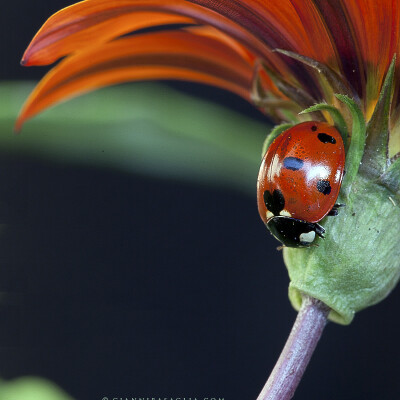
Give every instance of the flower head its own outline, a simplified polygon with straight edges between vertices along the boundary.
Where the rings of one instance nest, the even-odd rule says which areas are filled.
[[[285,100],[287,108],[306,107],[321,101],[334,102],[333,94],[338,91],[360,100],[361,107],[368,120],[376,103],[384,77],[393,56],[399,48],[400,6],[396,0],[385,0],[378,2],[374,0],[283,0],[279,2],[265,2],[258,0],[128,0],[86,0],[66,8],[53,15],[37,33],[23,56],[22,64],[27,66],[51,64],[62,57],[67,57],[47,74],[27,102],[17,123],[18,128],[27,119],[57,102],[106,85],[132,80],[157,79],[176,79],[191,80],[225,88],[251,101],[257,96],[254,86],[257,76],[270,106],[265,109],[274,115],[276,111],[285,104],[271,99]],[[399,110],[397,104],[393,109],[392,127],[397,127]],[[308,58],[299,61],[292,53]],[[264,64],[269,74],[260,73]],[[278,112],[277,119],[285,119],[284,114]],[[276,52],[277,48],[291,53]],[[131,37],[122,36],[133,32]],[[145,28],[156,28],[150,31]]]
[[[342,133],[346,146],[346,172],[340,196],[347,209],[323,225],[331,231],[317,249],[284,249],[285,260],[292,280],[290,297],[296,308],[301,302],[301,293],[306,293],[323,301],[332,308],[331,318],[342,323],[350,322],[355,312],[382,299],[392,289],[400,274],[398,236],[400,221],[396,197],[400,192],[400,75],[399,61],[400,13],[400,3],[396,0],[284,0],[278,2],[259,0],[86,0],[66,8],[51,16],[36,35],[23,56],[22,65],[48,65],[65,56],[41,81],[26,102],[16,123],[17,130],[28,119],[58,102],[97,88],[127,81],[155,79],[174,79],[189,80],[224,88],[252,102],[278,122],[295,123],[313,118],[334,123]],[[283,128],[278,127],[266,142],[266,147]],[[307,107],[307,113],[299,113]]]

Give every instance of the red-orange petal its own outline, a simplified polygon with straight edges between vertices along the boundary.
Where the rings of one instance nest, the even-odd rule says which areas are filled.
[[[262,0],[187,0],[216,12],[233,21],[238,25],[252,32],[254,36],[270,49],[278,48],[292,51],[325,62],[328,58],[332,63],[334,68],[338,65],[335,54],[327,33],[322,21],[317,19],[309,20],[307,27],[298,13],[291,0],[281,0],[277,2],[270,1],[266,3]],[[294,77],[299,82],[307,85],[307,89],[315,99],[322,99],[322,93],[314,74],[296,60],[284,59],[286,67],[282,74],[286,78]],[[313,30],[325,33],[320,39],[328,39],[325,47],[321,45],[315,51],[313,44],[308,35],[309,30]],[[267,53],[263,59],[271,62],[275,70],[281,73],[280,69],[276,68],[279,58]],[[303,6],[311,4],[313,0],[302,0]]]
[[[304,12],[301,12],[299,4],[296,6],[296,0],[281,0],[278,2],[268,2],[267,4],[262,0],[219,0],[218,2],[207,0],[187,0],[193,3],[198,4],[217,12],[249,30],[270,48],[279,48],[294,51],[300,54],[314,58],[318,58],[321,62],[331,59],[335,56],[327,34],[320,20],[314,16],[310,15],[309,18],[304,18],[306,13],[314,9],[312,0],[301,0],[300,2]],[[324,46],[317,43],[317,48],[314,47],[315,43],[311,41],[308,33],[311,31],[320,34],[319,40],[324,41]]]
[[[26,102],[16,123],[16,130],[19,131],[25,121],[45,109],[61,101],[86,92],[108,85],[129,81],[155,79],[173,79],[190,80],[221,87],[231,91],[245,98],[250,99],[250,94],[253,68],[250,62],[239,53],[219,40],[202,35],[197,35],[189,31],[166,31],[124,38],[111,42],[102,44],[70,56],[55,67],[43,78]]]
[[[238,1],[230,2],[223,0],[219,2],[208,0],[197,1],[177,0],[121,0],[114,2],[107,0],[86,0],[58,12],[49,19],[35,37],[25,53],[24,62],[28,65],[48,64],[60,57],[111,38],[117,33],[112,22],[123,15],[126,23],[125,30],[129,31],[137,25],[142,13],[146,12],[163,13],[170,17],[179,15],[200,23],[210,25],[219,30],[221,36],[224,33],[243,45],[251,55],[261,58],[272,70],[278,71],[286,79],[296,86],[305,83],[309,92],[317,99],[321,99],[321,92],[314,76],[302,65],[295,61],[288,59],[282,60],[281,56],[269,50],[277,47],[290,49],[305,55],[315,56],[306,50],[312,48],[306,36],[301,20],[288,0],[281,0],[279,7],[271,3],[268,8],[259,0]]]
[[[39,31],[26,51],[23,61],[28,65],[48,64],[61,57],[86,50],[90,55],[91,49],[119,36],[143,28],[168,24],[197,24],[212,26],[218,30],[197,31],[197,35],[213,37],[239,53],[243,59],[253,62],[258,57],[272,70],[277,72],[293,86],[307,91],[317,102],[324,98],[324,89],[320,84],[317,73],[295,60],[286,58],[269,50],[276,48],[286,49],[326,64],[347,79],[364,102],[364,110],[368,116],[378,95],[384,74],[394,53],[399,51],[400,12],[398,0],[289,0],[281,0],[277,2],[261,0],[86,0],[68,7],[52,16]],[[395,93],[396,103],[399,103],[399,88],[396,84]],[[400,78],[400,72],[395,73]]]
[[[141,29],[158,26],[172,24],[191,24],[195,21],[185,16],[155,12],[137,12],[133,19],[132,13],[125,13],[123,7],[118,10],[109,10],[101,15],[86,15],[84,19],[76,17],[76,20],[71,21],[71,16],[62,22],[58,19],[65,14],[64,10],[54,15],[58,18],[51,18],[34,37],[30,45],[25,52],[21,61],[22,65],[26,66],[51,64],[61,57],[74,52],[85,47],[108,41],[116,37]]]
[[[367,117],[370,117],[379,95],[384,76],[392,60],[394,54],[399,52],[399,40],[400,6],[398,0],[370,0],[356,1],[352,0],[343,2],[352,24],[358,47],[363,61],[364,69],[364,73],[368,82],[364,96]],[[396,65],[400,65],[400,61],[398,57]],[[395,90],[398,91],[398,84]]]
[[[49,18],[33,39],[22,59],[23,65],[44,65],[49,64],[70,53],[111,39],[122,34],[141,28],[162,23],[166,24],[195,22],[211,25],[230,35],[260,55],[264,55],[268,52],[266,46],[256,39],[251,31],[239,26],[227,18],[197,5],[192,4],[185,0],[121,0],[117,1],[101,0],[87,0],[75,4],[60,11]],[[148,21],[143,18],[149,16]]]

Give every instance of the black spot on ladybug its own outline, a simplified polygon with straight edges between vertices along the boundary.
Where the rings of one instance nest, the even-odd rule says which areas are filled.
[[[263,196],[264,198],[264,202],[268,210],[274,214],[275,215],[279,215],[279,214],[283,209],[285,205],[285,200],[283,195],[281,191],[277,189],[274,191],[272,195],[271,194],[268,190],[265,191]]]
[[[335,138],[332,137],[332,136],[325,133],[319,133],[318,136],[318,138],[321,142],[326,144],[327,143],[335,144],[336,142]]]
[[[287,157],[283,160],[283,164],[284,168],[295,171],[301,169],[304,163],[303,160],[300,159],[295,157]]]
[[[317,183],[316,188],[317,186],[317,190],[325,195],[327,195],[331,193],[331,186],[329,181],[327,180],[319,180]]]
[[[264,202],[267,209],[272,212],[271,209],[272,207],[273,209],[273,199],[271,193],[267,190],[266,190],[263,195]]]
[[[311,128],[312,131],[316,131],[317,130],[317,126],[315,125],[314,124]]]

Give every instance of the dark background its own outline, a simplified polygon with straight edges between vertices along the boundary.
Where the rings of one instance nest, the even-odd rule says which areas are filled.
[[[7,155],[0,151],[0,215],[5,225],[0,242],[0,291],[7,292],[0,310],[0,375],[7,379],[25,375],[43,376],[57,383],[77,399],[99,400],[103,397],[214,397],[228,400],[255,399],[265,382],[287,337],[296,314],[287,300],[288,277],[275,241],[267,233],[257,214],[255,199],[234,191],[111,171],[48,163],[37,159]],[[296,395],[295,399],[400,399],[399,292],[397,288],[390,297],[379,305],[358,314],[351,326],[345,327],[329,323]],[[24,69],[17,64],[25,47],[45,18],[70,2],[53,0],[40,2],[16,1],[3,5],[1,16],[1,79],[37,79],[45,73],[45,68]],[[174,86],[228,105],[258,118],[263,118],[239,99],[222,91],[188,84]]]

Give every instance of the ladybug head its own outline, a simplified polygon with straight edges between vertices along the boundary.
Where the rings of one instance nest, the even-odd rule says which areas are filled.
[[[284,216],[275,216],[268,221],[267,226],[273,236],[281,242],[285,247],[309,247],[314,241],[317,235],[323,238],[323,235],[325,231],[318,223],[312,223]]]

